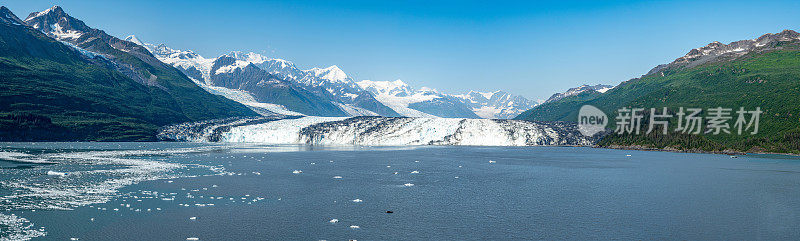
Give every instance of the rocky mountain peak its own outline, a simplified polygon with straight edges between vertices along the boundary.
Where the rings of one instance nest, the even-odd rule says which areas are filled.
[[[4,6],[0,6],[0,22],[5,23],[16,25],[23,25],[24,23],[23,21],[19,19],[16,15],[7,8]]]

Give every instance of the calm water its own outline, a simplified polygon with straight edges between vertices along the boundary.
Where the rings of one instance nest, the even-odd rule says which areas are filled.
[[[184,240],[193,237],[203,240],[411,240],[606,239],[681,239],[750,240],[800,239],[800,160],[794,157],[754,155],[732,158],[722,155],[669,153],[562,147],[481,147],[315,148],[292,146],[216,145],[177,143],[6,143],[1,145],[4,159],[18,162],[0,161],[0,234],[8,238],[41,236],[40,240]],[[53,161],[59,164],[25,164],[18,161]]]

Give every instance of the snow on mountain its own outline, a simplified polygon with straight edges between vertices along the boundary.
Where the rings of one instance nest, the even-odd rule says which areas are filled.
[[[389,81],[379,81],[366,80],[357,82],[362,88],[375,94],[377,99],[405,116],[418,117],[429,117],[433,116],[444,117],[457,117],[503,119],[513,118],[520,113],[533,107],[537,104],[520,96],[514,96],[502,91],[488,92],[480,92],[472,91],[464,95],[452,95],[441,93],[434,89],[424,87],[415,90],[401,80]],[[470,114],[462,112],[443,112],[442,108],[467,110]]]
[[[483,92],[470,91],[470,92],[464,95],[453,95],[463,100],[463,103],[470,107],[476,114],[482,118],[497,119],[510,119],[515,117],[521,113],[536,106],[538,103],[527,99],[521,96],[513,95],[503,91]]]
[[[310,105],[321,106],[330,105],[349,115],[372,115],[395,116],[400,115],[378,101],[368,92],[362,89],[337,66],[333,66],[326,68],[314,68],[307,70],[301,70],[293,63],[284,59],[271,58],[255,53],[234,51],[214,59],[205,58],[191,51],[175,50],[162,44],[154,45],[143,42],[135,36],[131,35],[126,40],[144,46],[160,60],[181,70],[188,76],[196,80],[197,84],[203,84],[207,86],[220,86],[212,82],[219,75],[230,75],[241,76],[236,78],[252,78],[254,74],[241,72],[248,72],[247,67],[253,66],[268,73],[276,80],[285,80],[316,96]],[[225,81],[242,81],[229,79]],[[319,101],[329,102],[331,103],[319,103]],[[225,61],[219,62],[224,57]],[[329,111],[325,113],[333,113]]]
[[[594,91],[601,93],[604,93],[609,90],[615,86],[598,84],[593,86],[589,85],[582,85],[578,87],[568,89],[566,92],[559,93],[553,94],[550,98],[545,101],[545,103],[559,100],[570,96],[574,96],[582,93]]]
[[[433,92],[427,91],[416,91],[412,89],[405,83],[401,80],[389,81],[378,81],[364,80],[356,83],[362,88],[374,94],[376,99],[388,106],[403,116],[412,117],[437,117],[437,116],[414,109],[408,107],[410,104],[428,101],[443,97]]]
[[[313,68],[309,70],[303,71],[305,72],[315,77],[315,78],[335,82],[344,82],[348,80],[348,77],[345,72],[341,70],[338,66],[334,65],[327,68]]]

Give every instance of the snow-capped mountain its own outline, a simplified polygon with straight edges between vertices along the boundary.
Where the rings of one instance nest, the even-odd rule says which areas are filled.
[[[178,50],[170,48],[162,44],[156,45],[145,43],[132,35],[125,39],[145,47],[160,60],[181,70],[200,84],[219,87],[236,87],[232,90],[239,90],[252,93],[257,92],[270,96],[269,98],[254,96],[254,99],[267,103],[278,104],[283,106],[290,110],[300,112],[308,115],[339,116],[345,115],[354,116],[367,115],[400,116],[395,111],[379,102],[368,92],[362,89],[343,71],[336,66],[325,68],[314,68],[307,70],[301,70],[293,63],[284,59],[269,58],[257,53],[247,53],[235,51],[221,56],[215,59],[205,58],[191,51]],[[280,83],[284,87],[291,85],[294,90],[291,95],[297,97],[292,100],[281,99],[275,93],[258,90],[266,87],[269,83],[276,84]],[[235,89],[247,86],[251,89]],[[248,85],[249,81],[256,85]]]
[[[111,61],[119,72],[140,83],[151,86],[160,86],[157,80],[159,74],[150,72],[145,68],[141,68],[127,62],[123,59],[117,60],[116,56],[121,55],[121,52],[132,55],[146,64],[161,69],[171,69],[171,67],[163,63],[157,59],[146,49],[141,46],[128,41],[122,40],[108,34],[101,30],[89,27],[84,22],[69,15],[59,6],[55,6],[44,11],[31,13],[24,21],[25,24],[38,30],[50,37],[83,50],[88,51],[94,54],[102,55]]]
[[[377,81],[366,80],[357,82],[362,88],[375,94],[376,98],[402,115],[416,117],[432,117],[477,118],[505,119],[512,118],[522,112],[533,107],[537,104],[520,96],[514,96],[502,91],[484,93],[473,91],[463,95],[453,95],[441,93],[434,89],[423,87],[417,90],[413,89],[401,80],[389,81]]]
[[[564,92],[554,94],[543,103],[546,103],[556,101],[562,99],[566,97],[573,96],[583,93],[590,92],[595,92],[604,93],[609,90],[615,86],[598,84],[593,86],[591,85],[582,85],[578,87],[571,88]]]
[[[462,99],[464,104],[468,106],[479,116],[483,118],[498,119],[510,119],[515,117],[521,113],[538,105],[539,103],[527,99],[521,96],[513,95],[503,91],[487,92],[481,92],[471,91],[464,95],[453,95]]]

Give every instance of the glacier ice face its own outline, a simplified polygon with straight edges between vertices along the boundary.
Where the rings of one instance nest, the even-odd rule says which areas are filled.
[[[545,123],[516,120],[502,120],[451,118],[368,117],[313,117],[309,116],[280,119],[257,118],[219,121],[212,123],[183,124],[181,128],[165,129],[160,136],[170,140],[236,142],[275,144],[340,145],[394,146],[417,145],[464,145],[487,146],[529,146],[552,145],[593,145],[597,138],[583,136],[578,131],[576,125],[568,123]]]

